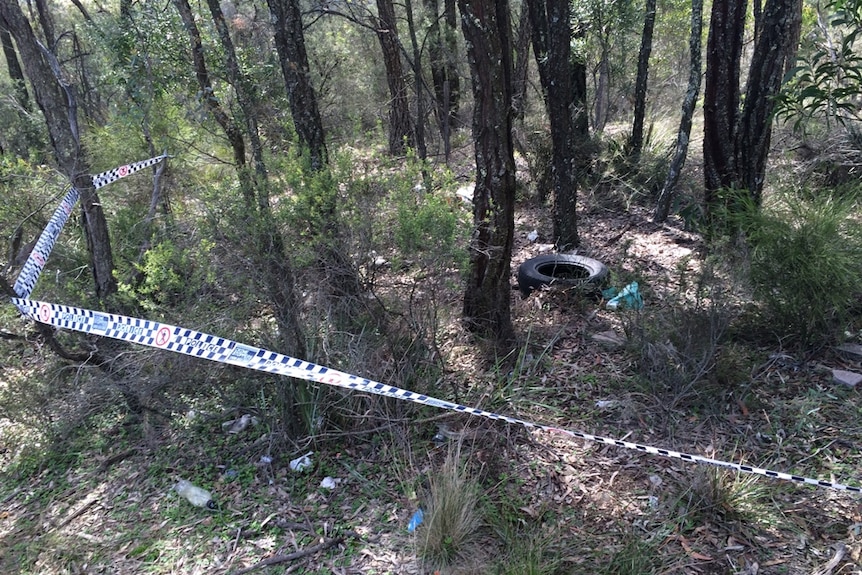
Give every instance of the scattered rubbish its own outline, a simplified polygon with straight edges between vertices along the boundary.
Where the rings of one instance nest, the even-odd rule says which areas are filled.
[[[611,409],[619,405],[619,400],[598,400],[595,404],[597,408],[602,409]]]
[[[311,467],[313,465],[312,461],[310,457],[314,452],[309,452],[302,456],[297,458],[290,461],[289,466],[292,471],[300,472]]]
[[[631,308],[629,309],[639,310],[643,308],[644,304],[642,296],[639,291],[639,287],[637,282],[632,282],[624,288],[607,302],[606,308],[610,309]]]
[[[178,494],[186,499],[192,504],[198,507],[205,508],[213,510],[217,508],[210,492],[194,485],[187,480],[181,479],[175,484],[174,489]]]
[[[270,456],[261,456],[260,461],[261,464],[271,464],[273,460]]]
[[[534,242],[538,239],[539,235],[537,231],[538,230],[533,230],[527,235],[527,239],[530,243]]]
[[[224,478],[229,480],[234,479],[238,476],[238,472],[234,469],[228,469],[224,472],[223,476]]]
[[[835,383],[842,384],[851,387],[857,386],[862,380],[862,374],[844,370],[834,369],[832,370],[833,380]]]
[[[424,518],[424,513],[422,509],[418,508],[415,513],[411,517],[407,529],[410,533],[414,532],[419,525],[423,522]]]
[[[341,479],[337,479],[329,476],[327,476],[320,482],[320,487],[326,489],[333,490],[336,488],[337,484],[341,482]]]
[[[461,187],[456,190],[456,194],[464,203],[472,204],[473,200],[474,189],[475,185],[471,184],[470,185]]]
[[[257,426],[259,422],[258,418],[249,414],[245,414],[239,418],[222,423],[222,429],[230,434],[239,434],[251,425],[253,426]]]

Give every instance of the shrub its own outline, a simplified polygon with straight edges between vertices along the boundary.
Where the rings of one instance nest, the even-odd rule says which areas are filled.
[[[830,339],[837,335],[857,304],[862,287],[862,233],[859,226],[856,197],[837,198],[831,195],[808,194],[781,194],[761,210],[747,205],[739,217],[750,248],[750,277],[756,299],[764,304],[769,324],[804,344],[811,344],[817,340]]]

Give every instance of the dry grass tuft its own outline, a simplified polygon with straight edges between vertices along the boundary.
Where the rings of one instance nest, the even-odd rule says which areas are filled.
[[[460,445],[452,445],[442,467],[430,480],[430,486],[424,522],[416,534],[417,554],[429,568],[443,568],[476,560],[479,550],[474,546],[481,522],[478,506],[478,487],[468,475],[466,465],[462,460]]]

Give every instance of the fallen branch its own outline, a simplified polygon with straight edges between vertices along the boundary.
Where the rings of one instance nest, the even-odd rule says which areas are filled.
[[[344,536],[340,536],[328,540],[307,549],[284,555],[276,555],[263,560],[258,563],[235,572],[231,575],[242,575],[261,568],[274,565],[299,559],[306,557],[327,549],[336,545],[341,544],[344,540]]]
[[[843,559],[847,551],[846,547],[843,543],[839,543],[835,549],[835,554],[825,566],[815,571],[812,575],[831,575],[833,571]]]

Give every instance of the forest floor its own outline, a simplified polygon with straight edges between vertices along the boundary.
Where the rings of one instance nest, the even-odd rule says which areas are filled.
[[[37,461],[5,470],[0,488],[0,573],[237,573],[256,565],[256,573],[542,573],[839,574],[862,573],[862,507],[856,494],[735,472],[424,408],[407,421],[394,416],[374,434],[319,439],[312,445],[296,446],[270,461],[261,457],[276,439],[254,427],[235,435],[223,434],[220,418],[180,413],[169,421],[104,417],[87,432],[60,439]],[[546,291],[524,298],[512,290],[513,319],[522,340],[517,359],[492,365],[478,353],[469,336],[454,324],[443,330],[439,344],[446,368],[441,390],[455,389],[463,402],[519,418],[588,433],[859,486],[862,433],[858,391],[833,383],[831,369],[861,370],[860,358],[827,348],[800,357],[782,348],[779,339],[758,339],[725,322],[729,310],[717,305],[720,280],[695,281],[708,262],[701,239],[677,220],[663,225],[652,223],[647,210],[637,205],[605,207],[593,201],[578,222],[584,239],[580,253],[607,263],[616,287],[638,279],[646,302],[643,311],[613,311],[577,293]],[[426,502],[428,481],[449,453],[458,452],[477,486],[481,525],[452,545],[458,549],[447,566],[419,561],[424,526],[408,533],[409,518]],[[513,277],[519,263],[543,251],[550,225],[545,210],[526,205],[518,208]],[[181,470],[194,470],[221,505],[216,513],[194,508],[170,489]],[[289,460],[311,450],[313,467],[302,474],[289,470]],[[3,436],[4,466],[15,451],[8,434]],[[326,476],[336,479],[334,490],[319,487]],[[535,243],[525,239],[533,229],[540,233]],[[446,441],[431,440],[442,429]]]

